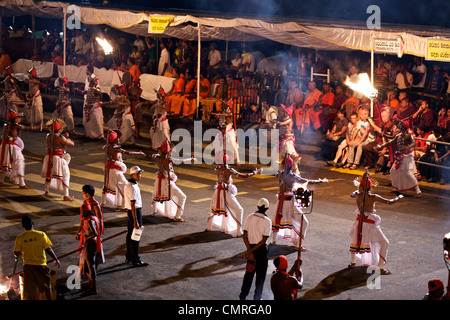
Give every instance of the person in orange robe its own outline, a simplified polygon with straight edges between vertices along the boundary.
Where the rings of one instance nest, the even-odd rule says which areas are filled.
[[[308,117],[307,123],[311,124],[315,131],[319,129],[323,126],[320,120],[320,116],[322,113],[324,108],[329,108],[333,105],[334,97],[335,96],[331,89],[330,83],[324,84],[322,89],[324,94],[319,98],[319,104],[314,108],[309,109],[307,113]]]
[[[167,113],[169,114],[180,115],[182,111],[182,104],[184,100],[185,82],[186,82],[184,74],[176,70],[175,73],[175,80],[171,89],[167,94],[165,100],[167,103]]]
[[[322,95],[321,91],[317,89],[315,81],[310,81],[308,85],[308,89],[306,93],[304,102],[303,103],[303,107],[305,110],[305,114],[303,118],[303,122],[305,123],[305,128],[310,127],[311,122],[310,115],[311,111],[318,108],[320,103],[320,99]],[[320,125],[320,123],[317,117],[317,121]]]
[[[190,70],[186,70],[185,75],[185,79],[186,83],[185,88],[185,94],[183,95],[182,112],[182,116],[184,117],[188,117],[194,114],[195,113],[196,105],[196,97],[197,79],[192,77]]]
[[[141,73],[138,66],[135,63],[134,58],[130,57],[129,57],[127,61],[127,65],[130,73],[132,77],[132,79],[135,79],[136,77],[138,80],[141,75]]]

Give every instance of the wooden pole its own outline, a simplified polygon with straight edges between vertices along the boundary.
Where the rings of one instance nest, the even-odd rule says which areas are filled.
[[[197,98],[196,103],[197,101],[196,112],[196,116],[198,120],[199,115],[200,95],[200,76],[201,56],[201,25],[202,24],[198,23],[198,49],[197,68]]]

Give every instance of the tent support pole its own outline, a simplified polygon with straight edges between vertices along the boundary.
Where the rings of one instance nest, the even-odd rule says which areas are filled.
[[[63,10],[64,11],[63,24],[63,76],[66,77],[66,55],[67,57],[66,48],[66,27],[67,15],[67,11],[65,7]]]
[[[196,105],[197,103],[196,110],[196,117],[198,120],[199,115],[200,95],[200,80],[201,82],[200,75],[201,55],[201,25],[202,24],[198,23],[198,48],[197,67],[197,98]]]
[[[373,89],[374,81],[374,51],[372,48],[371,53],[371,85]],[[370,116],[373,117],[373,98],[370,98],[370,104],[371,112]]]
[[[32,26],[33,42],[33,49],[36,50],[36,38],[35,21],[35,17],[36,16],[32,15]]]

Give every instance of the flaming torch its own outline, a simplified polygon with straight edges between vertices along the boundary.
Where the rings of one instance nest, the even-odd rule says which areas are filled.
[[[98,37],[96,37],[96,40],[100,46],[101,46],[104,51],[105,55],[111,55],[112,60],[114,65],[117,67],[118,67],[116,63],[112,54],[114,50],[112,46],[106,39]],[[120,82],[123,83],[119,73],[116,69]]]
[[[363,73],[358,75],[358,81],[356,82],[352,82],[348,76],[347,77],[345,83],[345,85],[349,86],[352,90],[356,91],[362,94],[371,100],[371,116],[373,116],[373,99],[377,98],[378,90],[374,88],[371,84],[369,77],[367,73]]]
[[[113,48],[107,40],[103,38],[103,39],[96,37],[96,40],[100,46],[101,46],[105,53],[105,55],[109,55],[113,53]]]

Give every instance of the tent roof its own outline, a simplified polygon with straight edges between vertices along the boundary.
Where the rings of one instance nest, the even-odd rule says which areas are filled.
[[[274,17],[254,18],[206,14],[187,15],[171,12],[148,12],[142,11],[91,7],[76,5],[80,10],[76,14],[84,24],[105,24],[125,32],[148,36],[150,16],[165,16],[174,18],[162,34],[151,34],[156,36],[173,37],[190,40],[198,40],[198,25],[200,25],[200,34],[201,40],[255,41],[268,39],[290,45],[325,50],[356,50],[369,51],[373,49],[373,39],[381,39],[396,40],[399,36],[403,40],[404,48],[404,53],[424,57],[426,54],[427,38],[450,39],[450,29],[438,27],[406,25],[382,24],[381,29],[371,31],[363,22],[322,19],[303,19]],[[63,19],[65,9],[69,20],[74,13],[69,4],[60,2],[36,2],[29,0],[0,0],[0,5],[3,11],[1,16],[8,16],[22,14],[33,15],[38,17]]]

